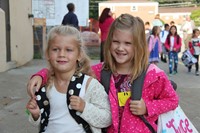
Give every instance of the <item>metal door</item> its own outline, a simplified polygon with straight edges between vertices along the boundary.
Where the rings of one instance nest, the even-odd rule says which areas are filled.
[[[0,0],[0,8],[4,10],[5,14],[6,26],[6,45],[7,57],[7,61],[11,61],[11,54],[10,39],[10,31],[11,29],[10,24],[10,20],[9,5],[9,0]]]

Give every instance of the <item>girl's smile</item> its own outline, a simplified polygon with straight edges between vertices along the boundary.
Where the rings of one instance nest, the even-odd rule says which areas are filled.
[[[119,67],[123,66],[123,67],[127,69],[125,70],[129,69],[132,63],[133,62],[131,62],[133,58],[134,48],[133,44],[132,33],[128,30],[115,30],[113,34],[113,39],[110,50],[112,55],[116,62],[116,66]]]
[[[79,57],[79,51],[77,47],[77,45],[74,41],[74,38],[70,36],[55,36],[54,41],[52,41],[50,45],[51,45],[48,51],[48,58],[50,63],[54,69],[58,71],[64,73],[62,72],[76,71],[77,61]]]

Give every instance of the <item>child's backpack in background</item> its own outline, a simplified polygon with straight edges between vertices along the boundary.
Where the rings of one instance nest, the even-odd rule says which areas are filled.
[[[183,63],[186,67],[188,67],[196,63],[197,61],[197,59],[193,56],[189,50],[185,50],[182,55],[181,59]]]

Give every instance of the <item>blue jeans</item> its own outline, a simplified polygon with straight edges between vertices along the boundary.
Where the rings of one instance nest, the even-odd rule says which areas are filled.
[[[178,53],[174,51],[170,51],[168,52],[169,66],[169,71],[170,75],[173,71],[176,72],[177,72],[178,62]]]

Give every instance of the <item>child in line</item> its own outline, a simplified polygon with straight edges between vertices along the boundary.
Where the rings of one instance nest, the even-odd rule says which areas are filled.
[[[176,74],[178,73],[177,68],[178,70],[178,54],[180,51],[182,43],[181,37],[178,35],[177,31],[177,27],[174,25],[170,27],[169,32],[169,33],[165,42],[165,47],[168,52],[169,66],[169,76],[172,76],[172,74]]]
[[[193,32],[191,41],[189,43],[189,47],[190,51],[192,54],[197,60],[197,62],[195,64],[196,72],[195,70],[195,75],[198,76],[199,76],[199,62],[200,48],[200,38],[198,38],[200,33],[199,29],[194,29]],[[188,72],[191,72],[192,66],[189,66],[188,68]]]
[[[40,125],[39,133],[55,133],[57,132],[62,133],[70,132],[71,133],[93,133],[101,133],[101,128],[108,127],[111,123],[111,115],[108,97],[105,91],[103,86],[95,79],[90,76],[91,74],[90,61],[88,57],[85,53],[83,47],[83,43],[81,38],[80,33],[76,28],[69,26],[59,26],[52,28],[48,35],[46,57],[50,67],[46,85],[43,87],[41,87],[39,92],[36,92],[36,97],[32,95],[32,97],[27,104],[27,108],[31,114],[29,118],[30,122],[36,125]]]
[[[147,42],[148,40],[148,39],[152,32],[152,27],[151,29],[150,22],[148,21],[146,22],[145,23],[145,32]]]
[[[149,63],[152,63],[156,65],[159,61],[160,60],[159,57],[159,53],[163,52],[162,51],[162,46],[161,44],[159,35],[160,31],[160,27],[158,26],[154,26],[152,30],[152,34],[150,36],[148,43],[150,55],[149,58]]]
[[[161,60],[162,61],[165,63],[167,63],[167,53],[164,45],[168,34],[169,34],[169,27],[170,29],[169,24],[166,23],[164,26],[164,30],[161,31],[159,35],[161,43],[162,43],[162,47]]]
[[[112,72],[110,82],[109,96],[110,104],[112,115],[112,125],[106,129],[108,133],[137,133],[141,132],[146,133],[152,133],[149,129],[144,123],[138,116],[143,114],[147,120],[152,126],[156,131],[157,129],[156,122],[160,114],[167,112],[174,109],[178,106],[178,97],[166,75],[163,70],[159,69],[156,65],[152,64],[148,65],[149,64],[148,59],[149,57],[148,46],[145,39],[145,32],[143,20],[138,17],[134,17],[128,14],[122,14],[116,19],[111,26],[106,43],[104,48],[105,58],[104,63],[100,63],[93,66],[92,67],[97,79],[100,80],[101,76],[101,70],[104,69],[110,70]],[[130,89],[131,85],[134,81],[144,70],[147,70],[142,91],[142,96],[141,100],[134,100],[134,101],[130,99]],[[27,88],[30,95],[33,95],[33,86],[40,86],[43,78],[43,83],[46,78],[46,69],[44,69],[39,72],[30,80]],[[123,93],[125,93],[129,96],[127,100],[124,97]],[[121,102],[125,104],[120,104],[119,105],[120,99],[125,99]]]

